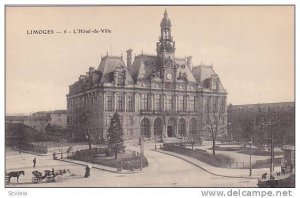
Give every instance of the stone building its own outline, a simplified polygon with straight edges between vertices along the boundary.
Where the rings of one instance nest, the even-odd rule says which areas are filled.
[[[160,24],[161,34],[156,45],[156,55],[141,54],[133,57],[131,49],[127,50],[127,59],[125,64],[122,56],[117,56],[107,55],[101,58],[101,62],[97,69],[90,67],[88,72],[84,75],[80,75],[79,80],[69,86],[69,92],[67,96],[68,126],[70,133],[70,138],[75,141],[84,141],[88,132],[94,140],[105,138],[112,116],[116,110],[120,115],[122,124],[126,139],[134,139],[142,136],[150,138],[157,137],[163,138],[167,137],[202,136],[207,136],[207,130],[205,128],[208,116],[213,117],[212,113],[219,113],[221,120],[220,125],[227,125],[226,104],[227,93],[212,66],[199,65],[192,67],[192,57],[177,57],[175,54],[176,49],[174,40],[171,33],[171,22],[166,11]]]
[[[228,135],[237,139],[243,139],[247,141],[251,136],[256,139],[260,139],[261,141],[266,140],[265,142],[268,142],[270,137],[270,126],[268,129],[268,124],[271,123],[275,141],[279,144],[294,144],[295,138],[295,102],[283,102],[279,103],[268,103],[256,104],[234,105],[229,104],[228,109]]]
[[[52,111],[41,111],[35,112],[28,116],[6,116],[5,121],[7,123],[21,123],[32,128],[37,130],[38,131],[44,131],[46,127],[50,124],[52,126],[58,126],[64,128],[68,127],[67,126],[67,111],[65,110],[56,110]]]

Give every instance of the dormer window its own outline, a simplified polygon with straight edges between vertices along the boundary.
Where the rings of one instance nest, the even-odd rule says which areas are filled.
[[[125,84],[125,79],[123,75],[122,74],[118,74],[117,77],[117,86],[124,86]]]
[[[216,76],[212,76],[211,79],[210,85],[211,91],[218,91],[219,89],[219,78]]]

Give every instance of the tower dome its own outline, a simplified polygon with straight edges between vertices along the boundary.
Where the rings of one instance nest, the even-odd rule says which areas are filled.
[[[165,9],[164,16],[164,17],[161,22],[161,27],[162,29],[166,28],[170,28],[171,26],[171,22],[169,18],[168,19],[168,14],[166,10]]]

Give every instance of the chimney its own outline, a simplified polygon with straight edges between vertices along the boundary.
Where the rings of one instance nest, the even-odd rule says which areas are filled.
[[[191,71],[192,71],[192,65],[191,60],[192,62],[192,56],[188,56],[187,58],[186,56],[187,64],[188,66]]]
[[[131,49],[129,49],[125,52],[127,52],[127,68],[131,67],[132,63],[132,51],[134,50]]]

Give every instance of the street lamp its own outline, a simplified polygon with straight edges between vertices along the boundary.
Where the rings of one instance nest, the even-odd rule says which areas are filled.
[[[274,122],[270,121],[266,123],[262,123],[262,125],[267,127],[267,130],[270,136],[270,138],[265,138],[270,140],[270,156],[271,154],[270,162],[271,160],[270,167],[270,179],[271,181],[273,170],[274,172],[274,146],[273,137],[274,139],[273,134],[273,128]]]
[[[143,155],[144,151],[143,137],[141,135],[140,140],[140,170],[142,170],[143,163],[142,160]]]
[[[90,150],[91,150],[91,146],[90,133],[88,129],[86,136],[87,141],[88,139],[89,149]]]
[[[249,176],[252,176],[252,158],[251,160],[252,156],[252,149],[251,151],[253,140],[252,136],[251,136],[249,141],[250,149],[250,169]]]

